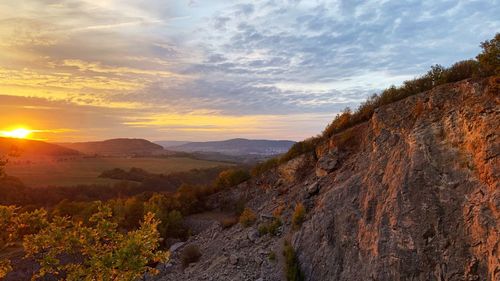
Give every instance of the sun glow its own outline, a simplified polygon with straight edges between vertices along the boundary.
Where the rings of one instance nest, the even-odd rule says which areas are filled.
[[[1,131],[1,135],[5,137],[13,138],[17,138],[22,139],[28,138],[33,131],[25,128],[19,128],[8,131]]]

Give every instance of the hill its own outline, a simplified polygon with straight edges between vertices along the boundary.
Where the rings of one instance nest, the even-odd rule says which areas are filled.
[[[281,154],[287,152],[295,142],[287,140],[254,140],[239,138],[221,141],[191,142],[180,145],[167,147],[168,150],[186,152],[213,152],[230,155],[262,155],[267,156]]]
[[[77,151],[66,147],[37,140],[21,139],[0,137],[0,155],[5,155],[14,154],[21,157],[32,157],[47,156],[51,157],[68,156],[73,156],[81,154]]]
[[[155,143],[162,146],[163,148],[167,149],[167,148],[176,146],[183,145],[191,142],[187,141],[154,141],[154,143]]]
[[[113,156],[118,156],[153,155],[163,153],[163,147],[144,139],[136,139],[120,138],[118,139],[113,139],[102,141],[87,142],[67,143],[60,143],[59,145],[90,155]]]
[[[243,280],[500,280],[500,192],[499,183],[500,151],[498,135],[500,78],[491,77],[483,80],[468,80],[444,85],[376,108],[367,120],[318,141],[313,149],[289,160],[234,188],[215,194],[205,203],[214,210],[224,209],[231,202],[246,202],[246,221],[256,220],[248,226],[214,223],[173,251],[171,260],[155,280],[167,281],[192,280]],[[186,269],[182,268],[181,261],[186,248],[197,246],[201,254],[200,260]]]

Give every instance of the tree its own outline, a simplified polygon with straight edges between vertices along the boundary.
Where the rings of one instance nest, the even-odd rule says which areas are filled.
[[[47,226],[47,213],[44,209],[39,209],[32,212],[18,213],[19,208],[12,206],[0,206],[0,251],[7,247],[12,246],[13,243],[21,239],[26,235],[36,233],[41,229]],[[6,259],[0,259],[0,279],[6,276],[12,269],[10,261]]]
[[[12,225],[12,220],[15,216],[17,209],[13,206],[0,206],[0,229],[3,229],[0,232],[0,250],[2,250],[10,244],[13,240],[14,235]],[[6,276],[12,269],[11,265],[9,260],[5,259],[0,259],[0,279]]]
[[[0,156],[0,178],[4,177],[5,175],[5,166],[7,165],[8,161],[8,159],[7,159],[2,156]]]
[[[496,74],[500,74],[500,33],[497,33],[493,39],[482,42],[480,46],[483,48],[483,52],[476,57],[479,62],[482,71],[485,76]]]
[[[160,237],[157,229],[159,222],[152,213],[146,214],[138,229],[127,233],[123,233],[117,230],[117,224],[112,221],[112,212],[109,206],[100,206],[99,211],[90,218],[90,225],[86,226],[81,222],[75,222],[66,217],[55,217],[49,225],[38,233],[26,236],[23,243],[27,256],[35,258],[41,267],[34,277],[35,279],[49,274],[69,280],[136,280],[147,272],[152,273],[157,272],[149,265],[155,262],[159,262],[168,260],[168,254],[158,250]],[[60,260],[64,257],[64,262]]]
[[[445,78],[446,68],[441,65],[437,64],[432,66],[431,65],[431,70],[428,71],[427,76],[431,79],[432,83],[432,86],[436,86],[445,83]]]
[[[214,184],[217,189],[222,189],[232,187],[250,179],[250,175],[247,171],[239,169],[227,169],[229,170],[222,171],[215,180]]]

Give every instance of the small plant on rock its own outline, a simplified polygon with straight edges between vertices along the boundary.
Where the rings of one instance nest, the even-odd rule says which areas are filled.
[[[237,217],[228,217],[230,218],[226,218],[221,221],[222,227],[225,229],[229,228],[239,222]]]
[[[245,208],[241,215],[240,216],[239,221],[244,227],[248,227],[254,224],[257,218],[256,217],[255,213],[249,208]]]
[[[292,225],[294,229],[299,229],[303,222],[305,218],[306,213],[304,205],[301,203],[297,203],[295,207],[294,212],[292,216]]]
[[[274,262],[275,260],[276,262],[276,253],[274,251],[270,251],[269,256],[268,255],[269,260]]]
[[[295,250],[291,244],[290,243],[290,242],[285,240],[284,245],[283,255],[285,259],[286,277],[288,281],[301,281],[305,280],[304,275],[301,271],[297,256]]]

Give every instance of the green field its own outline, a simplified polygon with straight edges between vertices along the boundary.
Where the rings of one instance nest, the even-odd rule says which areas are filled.
[[[99,157],[97,158],[78,158],[67,160],[51,160],[35,161],[30,163],[21,161],[9,163],[6,170],[7,174],[20,178],[26,185],[34,187],[51,186],[72,186],[80,184],[107,184],[117,182],[116,180],[97,178],[103,171],[115,168],[121,168],[127,170],[133,167],[140,168],[152,173],[161,173],[166,174],[174,172],[187,171],[193,169],[198,169],[209,168],[219,166],[226,166],[229,164],[220,162],[173,157],[171,158],[151,158]]]

